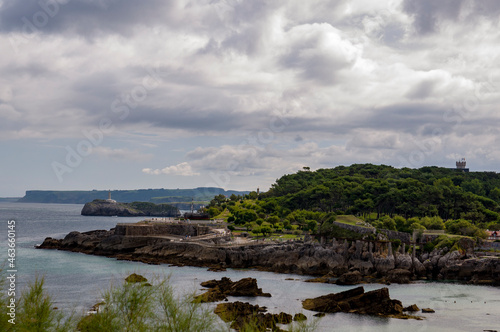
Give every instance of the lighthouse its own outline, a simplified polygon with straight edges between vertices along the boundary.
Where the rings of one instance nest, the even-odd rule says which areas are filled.
[[[112,199],[111,198],[111,190],[108,190],[108,199],[106,201],[110,203],[116,203],[116,201]]]

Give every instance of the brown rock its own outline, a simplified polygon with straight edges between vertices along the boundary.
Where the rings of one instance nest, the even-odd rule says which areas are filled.
[[[232,322],[230,327],[238,331],[246,330],[248,327],[252,327],[252,331],[266,331],[270,330],[275,331],[281,331],[275,324],[288,324],[292,322],[292,316],[285,313],[276,314],[264,313],[267,311],[265,307],[260,307],[257,305],[252,305],[248,303],[238,302],[232,303],[222,303],[218,304],[214,312],[225,322]]]
[[[400,318],[416,318],[402,313],[403,309],[401,302],[397,300],[390,299],[388,288],[383,288],[364,293],[364,287],[358,287],[347,291],[339,293],[327,295],[312,299],[307,299],[303,301],[303,308],[308,310],[333,313],[338,312],[343,312],[363,314]]]
[[[420,310],[416,304],[414,304],[404,308],[403,311],[412,312],[416,312]]]
[[[336,284],[339,285],[355,285],[363,282],[363,278],[362,274],[358,271],[354,271],[352,272],[348,272],[343,274],[337,279]]]
[[[50,238],[52,237],[47,237],[43,242],[41,245],[35,247],[38,249],[57,249],[59,248],[61,244],[61,240]]]
[[[221,266],[215,266],[208,268],[207,272],[208,271],[215,272],[222,272],[226,271],[226,268],[225,268]]]
[[[428,308],[424,308],[420,311],[422,311],[422,313],[435,313],[435,310]]]
[[[242,296],[257,297],[255,296],[271,297],[271,294],[262,292],[262,289],[257,287],[257,280],[253,278],[245,278],[233,283],[230,278],[224,277],[220,280],[212,280],[200,283],[203,287],[211,288],[209,291],[196,297],[194,301],[203,302],[214,302],[224,300],[228,296]]]
[[[389,270],[387,277],[387,281],[392,282],[390,283],[406,284],[410,282],[410,279],[412,275],[410,271],[405,269],[394,269],[390,271]]]
[[[141,283],[149,281],[147,279],[141,275],[139,275],[134,273],[130,275],[124,280],[128,283]]]
[[[296,313],[293,318],[293,321],[303,321],[307,320],[307,318],[304,314],[300,313]]]

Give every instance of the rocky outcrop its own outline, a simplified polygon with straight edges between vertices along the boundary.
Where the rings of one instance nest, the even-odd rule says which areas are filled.
[[[417,317],[403,314],[403,306],[399,300],[390,299],[388,289],[386,288],[365,292],[363,287],[358,287],[353,289],[339,293],[326,295],[311,299],[307,299],[302,302],[303,308],[307,310],[332,313],[341,312],[363,314],[406,319],[411,318],[420,319]]]
[[[232,303],[219,303],[214,311],[224,322],[231,322],[230,327],[238,331],[242,331],[251,326],[252,331],[283,331],[275,324],[288,324],[292,322],[292,315],[284,313],[276,314],[266,313],[267,308],[256,305],[252,305],[248,303],[238,302]]]
[[[157,204],[146,202],[120,203],[108,200],[95,200],[85,204],[81,212],[82,215],[89,216],[120,216],[124,217],[141,216],[170,217],[176,217],[180,215],[180,211],[176,207],[166,204]]]
[[[387,279],[388,282],[392,283],[405,284],[409,283],[412,275],[410,271],[405,269],[396,269],[388,271]]]
[[[414,304],[409,306],[408,306],[404,308],[403,307],[403,311],[410,312],[418,312],[420,310],[416,304]]]
[[[483,258],[469,259],[456,262],[452,264],[444,266],[440,271],[440,278],[447,280],[453,280],[466,281],[472,284],[500,286],[500,259],[495,257],[487,257]]]
[[[348,272],[342,275],[336,280],[336,284],[339,285],[354,285],[359,284],[363,282],[363,275],[358,271],[351,271],[353,272]]]
[[[82,233],[72,231],[62,240],[47,238],[39,248],[68,250],[123,259],[140,261],[153,264],[166,263],[170,264],[225,268],[254,268],[281,273],[305,274],[324,277],[314,281],[333,283],[340,279],[339,284],[355,284],[359,282],[391,282],[404,283],[421,278],[439,280],[456,280],[479,284],[500,285],[500,258],[475,258],[470,253],[455,251],[451,252],[441,249],[415,257],[407,254],[404,250],[392,252],[386,242],[334,241],[326,245],[296,242],[284,243],[262,243],[244,246],[221,246],[209,243],[182,241],[175,241],[153,234],[145,233],[140,236],[131,236],[126,232],[112,230],[108,231],[101,230]]]
[[[206,302],[215,302],[225,300],[229,296],[236,296],[255,297],[260,296],[267,297],[271,297],[271,294],[267,293],[263,293],[262,289],[257,287],[257,280],[253,278],[245,278],[233,283],[230,278],[224,277],[220,280],[212,280],[200,283],[202,287],[211,288],[207,292],[195,297],[195,301],[203,303]]]
[[[95,200],[85,204],[81,212],[81,215],[90,216],[126,216],[124,217],[133,216],[143,216],[147,215],[144,212],[130,208],[124,203],[113,202],[109,202],[105,200]]]

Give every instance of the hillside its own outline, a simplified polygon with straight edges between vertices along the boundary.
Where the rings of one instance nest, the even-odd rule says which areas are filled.
[[[486,237],[485,229],[495,230],[500,229],[500,174],[492,172],[472,172],[466,173],[451,169],[435,167],[425,167],[418,169],[397,169],[392,166],[365,164],[354,165],[311,171],[307,169],[278,178],[269,191],[258,195],[254,192],[247,195],[245,200],[227,199],[216,196],[207,209],[213,216],[227,209],[231,214],[227,219],[236,226],[243,225],[249,230],[254,228],[258,232],[270,233],[282,230],[298,230],[324,234],[332,229],[331,225],[338,215],[353,215],[379,229],[385,229],[411,233],[415,230],[444,230],[448,233],[482,238]]]
[[[159,203],[190,203],[192,199],[198,202],[205,203],[209,202],[215,196],[220,194],[228,196],[233,194],[238,195],[244,195],[248,193],[244,191],[227,191],[221,188],[207,187],[201,187],[192,189],[149,189],[127,190],[115,190],[111,191],[112,198],[120,202],[128,203],[136,201]],[[53,191],[29,190],[24,197],[19,200],[19,202],[34,203],[55,203],[84,204],[95,199],[108,199],[108,191],[103,190],[83,191]]]

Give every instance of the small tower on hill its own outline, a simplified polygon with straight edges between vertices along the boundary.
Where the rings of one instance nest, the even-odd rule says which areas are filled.
[[[465,172],[469,172],[469,170],[470,169],[466,168],[466,159],[464,158],[462,158],[458,161],[456,161],[456,170],[459,171]]]

